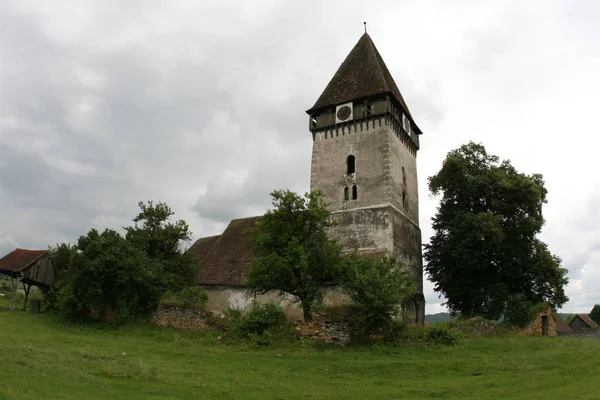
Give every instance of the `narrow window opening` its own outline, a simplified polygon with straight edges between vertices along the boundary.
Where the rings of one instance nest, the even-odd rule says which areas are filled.
[[[402,204],[403,208],[407,209],[408,207],[408,197],[406,192],[404,191],[402,194]]]
[[[346,187],[344,189],[344,201],[348,201],[349,199],[349,189],[350,188]]]
[[[402,178],[403,184],[406,188],[407,183],[406,172],[404,167],[402,167]]]
[[[355,173],[355,158],[353,155],[349,155],[347,158],[347,174],[351,174]]]
[[[352,187],[352,200],[357,200],[357,187],[358,186],[354,185]]]

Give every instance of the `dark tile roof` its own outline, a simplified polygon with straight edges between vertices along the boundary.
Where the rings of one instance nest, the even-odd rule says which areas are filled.
[[[573,331],[569,325],[563,320],[559,314],[555,313],[552,315],[554,316],[555,324],[556,329],[557,333],[565,334],[568,333],[572,333]]]
[[[598,324],[591,319],[588,314],[578,314],[575,317],[575,318],[579,317],[588,327],[594,329],[598,328]]]
[[[350,52],[312,108],[307,111],[307,114],[319,109],[379,94],[391,93],[400,104],[413,123],[415,123],[406,104],[396,84],[375,45],[369,35],[365,33]]]
[[[260,217],[233,219],[221,235],[202,238],[195,242],[188,251],[200,261],[200,272],[198,276],[198,282],[203,285],[243,286],[252,263],[252,243],[247,237],[244,231],[254,226]]]
[[[0,271],[15,272],[19,272],[26,268],[49,252],[46,250],[29,250],[17,248],[12,252],[3,257],[0,261]]]

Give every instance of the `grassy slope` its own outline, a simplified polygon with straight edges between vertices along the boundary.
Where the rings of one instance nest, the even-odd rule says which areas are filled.
[[[581,399],[596,399],[600,383],[600,341],[593,340],[515,337],[471,340],[453,348],[429,348],[422,346],[406,346],[338,349],[307,346],[259,349],[242,345],[234,346],[218,345],[214,333],[192,333],[152,327],[129,327],[112,332],[61,324],[51,315],[7,312],[8,304],[3,298],[0,302],[0,399],[52,399],[157,398],[315,399],[426,398],[500,398],[528,399],[574,397]]]

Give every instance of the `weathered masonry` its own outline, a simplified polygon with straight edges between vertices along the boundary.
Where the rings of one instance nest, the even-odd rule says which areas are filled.
[[[419,290],[408,310],[416,322],[424,322],[423,278],[416,161],[420,131],[388,69],[370,37],[365,32],[340,67],[312,108],[307,111],[309,115],[309,128],[313,137],[311,176],[311,190],[321,189],[338,223],[330,232],[348,251],[355,250],[365,253],[392,252],[410,272]]]

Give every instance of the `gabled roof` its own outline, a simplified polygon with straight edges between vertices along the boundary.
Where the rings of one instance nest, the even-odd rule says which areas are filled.
[[[19,272],[25,269],[43,256],[49,252],[46,250],[30,250],[17,248],[12,252],[3,257],[0,261],[0,271],[15,272]]]
[[[365,33],[350,52],[312,108],[306,112],[310,113],[318,109],[343,103],[379,94],[390,93],[399,102],[410,119],[414,122],[409,110],[396,84],[375,45],[369,35]]]
[[[572,328],[563,320],[559,314],[555,313],[553,313],[554,318],[555,322],[555,326],[557,333],[564,334],[573,332]]]
[[[594,329],[598,328],[598,324],[591,319],[588,314],[578,314],[573,318],[580,318],[589,328]]]
[[[246,230],[255,226],[260,217],[251,217],[232,220],[225,230],[221,235],[201,238],[187,251],[199,260],[200,270],[198,277],[198,284],[205,285],[243,286],[252,265],[252,243],[246,235]]]

